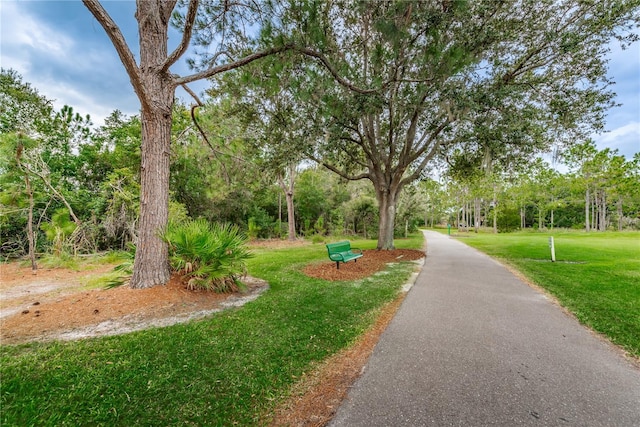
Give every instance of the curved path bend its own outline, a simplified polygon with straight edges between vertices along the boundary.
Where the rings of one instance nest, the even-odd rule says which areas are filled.
[[[640,370],[613,348],[581,325],[541,293],[531,288],[491,258],[447,236],[432,232],[425,232],[427,239],[427,258],[422,270],[392,322],[382,336],[360,377],[337,412],[329,426],[490,426],[640,426]]]

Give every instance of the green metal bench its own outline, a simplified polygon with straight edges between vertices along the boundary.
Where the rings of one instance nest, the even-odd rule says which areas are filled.
[[[352,248],[349,241],[341,241],[339,242],[326,244],[327,249],[329,257],[331,260],[336,262],[337,269],[339,269],[340,262],[345,263],[352,260],[357,263],[357,259],[363,256],[362,250],[358,248]]]

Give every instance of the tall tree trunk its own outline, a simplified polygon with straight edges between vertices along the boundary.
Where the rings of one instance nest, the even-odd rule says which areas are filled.
[[[590,220],[589,222],[590,214],[589,208],[590,206],[590,192],[588,186],[585,192],[585,228],[586,232],[590,232]]]
[[[173,101],[173,89],[164,95],[164,103],[153,103],[159,111],[142,111],[142,130],[140,212],[140,218],[134,263],[133,274],[130,283],[131,288],[140,289],[165,284],[170,279],[170,271],[168,257],[168,248],[164,241],[160,238],[160,234],[168,222],[169,182],[170,141],[171,131],[171,112]],[[160,83],[155,93],[157,98],[161,98],[162,86]]]
[[[473,212],[474,218],[474,229],[475,233],[479,233],[480,223],[480,212],[481,208],[480,203],[480,199],[478,198],[474,198],[474,208]]]
[[[538,206],[538,229],[541,230],[544,228],[542,222],[542,211]]]
[[[598,207],[600,219],[600,231],[606,231],[607,227],[607,213],[606,196],[606,192],[602,191],[600,199],[600,204]]]
[[[591,203],[591,229],[596,231],[598,230],[596,212],[595,208],[597,201],[597,193],[594,192],[593,199]]]
[[[288,225],[288,241],[292,241],[296,240],[295,223],[295,216],[293,196],[294,196],[293,191],[287,191],[286,196],[287,211]]]
[[[379,206],[380,216],[377,249],[380,250],[391,250],[395,249],[394,242],[394,230],[396,211],[396,195],[393,191],[386,188],[380,190],[378,186],[376,186],[376,194]]]
[[[285,195],[287,207],[288,229],[288,241],[296,241],[294,200],[294,189],[296,173],[296,165],[287,165],[287,172],[288,182],[285,182],[285,176],[279,173],[278,180],[279,184]]]
[[[493,233],[496,234],[498,233],[497,224],[497,196],[494,187],[493,204]]]
[[[623,207],[622,198],[618,198],[616,205],[617,207],[618,227],[618,231],[622,231],[623,210]]]
[[[468,231],[469,226],[471,217],[470,211],[470,207],[468,201],[465,201],[464,220],[465,231]]]
[[[282,228],[281,229],[282,221],[282,196],[280,192],[278,195],[278,238],[282,237],[281,236]]]
[[[159,235],[168,222],[170,151],[171,130],[175,88],[170,72],[162,70],[162,66],[167,57],[167,45],[168,37],[166,21],[170,12],[154,2],[137,1],[136,17],[138,21],[140,38],[140,79],[143,93],[139,93],[142,107],[141,117],[142,127],[140,211],[139,232],[130,287],[139,289],[164,284],[170,279],[170,268],[168,258],[168,248]]]

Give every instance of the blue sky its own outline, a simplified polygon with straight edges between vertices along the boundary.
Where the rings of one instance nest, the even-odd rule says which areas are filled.
[[[79,0],[20,1],[0,0],[0,66],[6,69],[11,68],[17,71],[43,95],[52,100],[58,109],[67,104],[83,115],[90,114],[93,122],[99,126],[113,110],[118,109],[128,115],[138,114],[139,104],[126,73],[110,41],[102,28]],[[617,84],[612,88],[617,94],[616,102],[623,105],[608,111],[606,133],[592,136],[600,148],[610,147],[631,158],[633,154],[640,151],[640,43],[635,43],[632,48],[622,51],[617,44],[612,44],[609,65],[609,74]],[[120,27],[134,54],[137,55],[137,25],[134,17],[135,0],[104,1],[103,5]],[[190,72],[183,61],[171,67],[173,72],[184,75]],[[170,50],[181,39],[179,34],[173,30],[170,34]],[[206,86],[205,81],[189,85],[199,94]],[[177,96],[191,104],[190,97],[180,89]]]

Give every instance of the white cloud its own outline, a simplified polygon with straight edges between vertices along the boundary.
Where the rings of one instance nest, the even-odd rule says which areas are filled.
[[[0,14],[2,15],[3,37],[2,43],[3,57],[5,48],[11,51],[28,48],[44,55],[61,58],[66,57],[67,53],[73,51],[74,45],[73,39],[62,33],[55,30],[44,22],[37,20],[23,9],[21,9],[19,3],[0,1]]]
[[[594,137],[595,142],[600,149],[606,148],[617,149],[622,154],[629,158],[631,158],[635,153],[640,152],[640,121],[634,121],[614,129],[611,131]]]
[[[47,15],[42,18],[30,11],[34,4],[0,0],[1,35],[0,64],[3,68],[15,70],[42,95],[52,100],[55,108],[59,110],[64,105],[69,105],[77,112],[83,115],[90,114],[94,124],[98,126],[103,124],[105,118],[116,108],[128,115],[137,114],[139,106],[124,70],[113,47],[103,33],[103,29],[96,26],[89,18],[94,19],[81,7],[64,14],[66,21],[55,27],[55,19],[49,23]],[[73,31],[80,36],[72,36]]]
[[[109,116],[115,107],[100,100],[92,93],[83,92],[71,84],[63,81],[50,79],[32,81],[33,86],[37,88],[42,88],[48,98],[52,99],[55,110],[60,110],[64,105],[68,105],[72,107],[74,111],[82,115],[90,114],[92,122],[98,126],[103,124],[105,118]],[[125,115],[131,115],[138,114],[138,111],[134,109],[128,110],[120,108]]]

